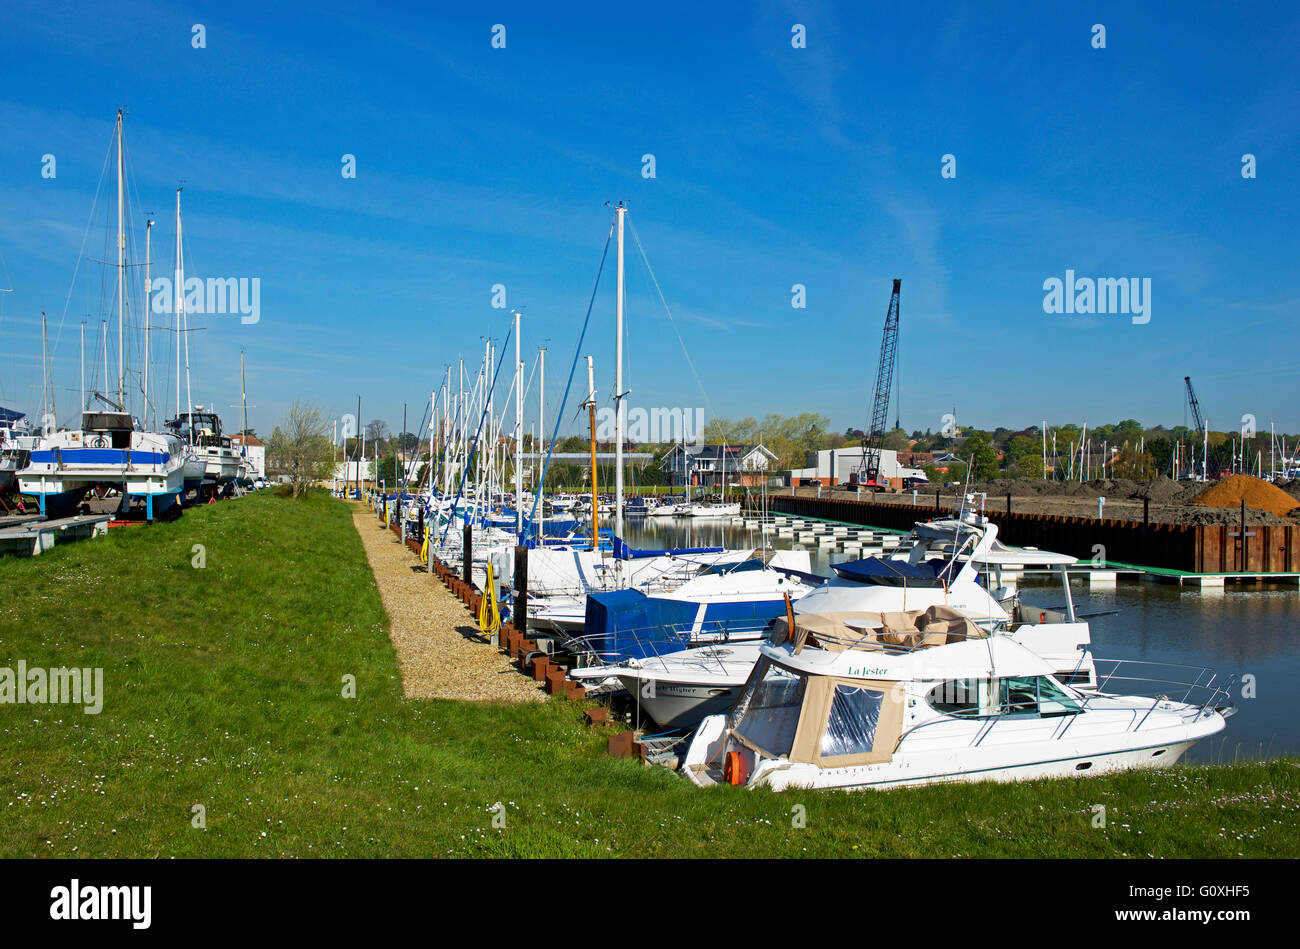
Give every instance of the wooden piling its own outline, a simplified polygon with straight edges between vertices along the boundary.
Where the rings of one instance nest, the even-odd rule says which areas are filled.
[[[527,635],[527,616],[526,612],[527,602],[528,576],[528,548],[523,545],[515,546],[514,580],[515,596],[512,612],[512,620],[519,633]]]
[[[467,521],[464,526],[463,533],[462,581],[467,585],[472,584],[472,525]]]

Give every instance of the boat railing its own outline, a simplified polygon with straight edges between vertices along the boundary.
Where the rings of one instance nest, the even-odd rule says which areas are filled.
[[[642,627],[620,628],[611,633],[589,633],[570,636],[566,647],[580,659],[582,665],[616,666],[634,659],[642,665],[685,650],[701,651],[699,658],[702,663],[717,663],[720,669],[724,657],[716,653],[704,654],[703,650],[736,642],[755,642],[765,638],[772,625],[772,619],[708,620],[696,627],[693,623],[669,624]],[[611,642],[618,642],[618,647],[611,647]]]
[[[1234,674],[1222,679],[1213,668],[1142,660],[1119,659],[1095,659],[1094,664],[1098,693],[1110,692],[1154,698],[1153,710],[1162,699],[1198,707],[1201,714],[1213,709],[1233,709],[1232,689],[1238,677]]]

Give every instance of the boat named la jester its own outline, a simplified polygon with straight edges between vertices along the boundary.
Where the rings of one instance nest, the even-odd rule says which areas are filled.
[[[1096,691],[1077,690],[1058,681],[1049,663],[1008,637],[991,635],[966,619],[938,619],[930,610],[890,616],[875,614],[798,614],[793,627],[780,617],[742,693],[727,714],[707,717],[693,736],[681,769],[698,786],[726,783],[745,787],[859,789],[946,782],[1060,777],[1172,765],[1196,742],[1220,732],[1233,709],[1229,698],[1231,679],[1219,684],[1211,671],[1121,661],[1100,672]],[[1161,694],[1154,697],[1108,692],[1152,682]]]

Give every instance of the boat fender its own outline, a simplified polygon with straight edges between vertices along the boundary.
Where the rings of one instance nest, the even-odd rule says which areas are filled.
[[[726,783],[735,786],[739,786],[744,783],[744,770],[743,761],[739,752],[734,749],[726,753],[724,760],[723,776]]]

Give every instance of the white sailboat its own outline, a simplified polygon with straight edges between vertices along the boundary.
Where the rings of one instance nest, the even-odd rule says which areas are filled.
[[[108,408],[92,411],[84,404],[79,429],[43,433],[31,451],[28,466],[18,475],[21,492],[37,498],[40,511],[50,517],[66,516],[76,510],[88,491],[119,490],[123,513],[137,497],[145,502],[147,518],[152,519],[174,505],[183,488],[184,458],[180,441],[171,434],[145,431],[126,406],[126,294],[125,167],[122,110],[118,111],[115,129],[117,164],[117,258],[118,368],[116,401],[99,392],[93,395]]]
[[[183,252],[183,234],[180,197],[182,189],[178,187],[176,192],[175,237],[175,314],[177,338],[176,416],[166,423],[169,430],[183,441],[186,447],[185,472],[185,491],[201,491],[206,483],[214,492],[224,489],[237,479],[241,471],[240,458],[232,446],[230,438],[223,433],[220,417],[214,412],[192,402],[188,337],[188,322],[185,306]],[[184,345],[184,368],[187,411],[180,411],[181,346]]]

